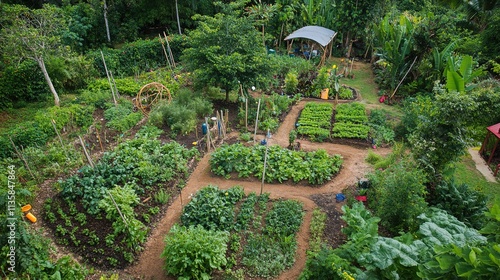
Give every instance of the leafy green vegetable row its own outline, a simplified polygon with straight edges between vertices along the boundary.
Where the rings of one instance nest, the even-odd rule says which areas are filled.
[[[269,147],[266,173],[265,178],[266,182],[283,182],[289,180],[296,182],[306,180],[311,184],[321,184],[331,179],[340,169],[342,162],[341,155],[336,155],[330,156],[322,149],[312,152],[294,151],[275,145]],[[211,156],[210,161],[211,171],[215,174],[230,179],[233,172],[238,173],[238,177],[245,178],[252,176],[262,179],[264,163],[265,146],[258,145],[251,147],[247,147],[240,144],[225,145],[216,150]]]
[[[343,138],[357,138],[362,139],[367,138],[370,130],[369,126],[366,125],[368,118],[366,113],[365,106],[360,103],[354,102],[352,103],[345,103],[337,105],[335,118],[335,122],[334,126],[332,130],[332,137]]]
[[[331,119],[333,112],[333,106],[329,103],[307,103],[301,113],[300,117],[298,121],[298,126],[297,131],[299,134],[308,136],[314,141],[323,141],[330,137],[331,123]]]

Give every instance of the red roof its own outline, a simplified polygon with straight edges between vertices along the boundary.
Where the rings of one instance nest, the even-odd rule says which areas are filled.
[[[487,127],[488,130],[496,136],[496,137],[500,139],[500,123],[497,123],[497,124]]]

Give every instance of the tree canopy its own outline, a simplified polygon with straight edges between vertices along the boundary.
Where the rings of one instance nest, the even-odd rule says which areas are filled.
[[[198,87],[216,86],[226,90],[226,100],[229,100],[229,92],[238,87],[238,84],[248,85],[258,77],[266,74],[269,70],[264,47],[259,39],[260,35],[250,20],[242,15],[241,9],[245,1],[228,4],[220,4],[223,11],[213,16],[199,16],[195,17],[198,21],[198,27],[189,33],[190,45],[183,53],[182,60],[189,71],[193,71],[195,83]]]

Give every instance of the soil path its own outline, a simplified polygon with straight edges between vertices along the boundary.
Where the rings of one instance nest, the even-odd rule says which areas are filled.
[[[315,143],[300,139],[302,150],[309,151],[320,149],[324,149],[330,154],[341,154],[344,160],[342,168],[338,175],[330,181],[321,186],[314,187],[289,184],[265,184],[263,191],[270,193],[270,199],[282,198],[299,200],[303,203],[305,212],[304,221],[298,233],[298,248],[296,254],[296,261],[293,267],[283,272],[277,279],[297,279],[306,264],[306,251],[308,247],[309,228],[313,209],[317,206],[309,196],[317,194],[338,193],[345,188],[354,184],[367,173],[371,170],[369,165],[364,160],[368,152],[368,148],[359,148],[333,143]],[[261,187],[260,181],[254,179],[246,180],[229,180],[211,175],[209,161],[210,155],[206,154],[200,161],[188,181],[182,192],[170,206],[164,216],[153,229],[141,255],[135,265],[124,270],[125,274],[129,275],[137,279],[176,279],[165,274],[163,260],[160,256],[164,247],[164,238],[172,226],[179,221],[182,210],[181,200],[184,206],[199,189],[209,184],[216,185],[223,190],[240,184],[247,193],[253,192],[260,193]],[[269,142],[272,146],[276,144],[284,147],[288,146],[288,133],[294,128],[296,120],[300,112],[308,101],[301,101],[293,107]],[[392,150],[385,148],[373,150],[378,154],[385,155]],[[264,139],[264,135],[259,135],[260,139]]]

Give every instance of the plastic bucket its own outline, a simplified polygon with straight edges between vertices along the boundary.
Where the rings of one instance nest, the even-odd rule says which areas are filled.
[[[326,88],[321,91],[321,95],[320,98],[326,100],[328,99],[329,92],[329,88]]]
[[[21,207],[21,210],[22,212],[26,212],[32,209],[31,205],[29,204],[26,205]]]

